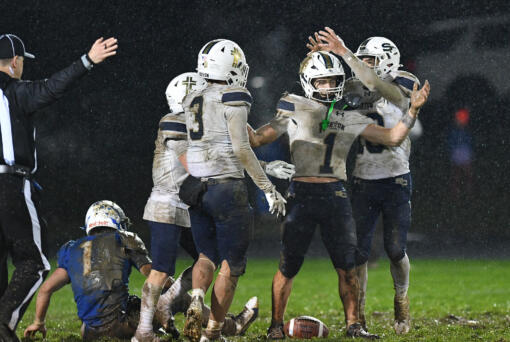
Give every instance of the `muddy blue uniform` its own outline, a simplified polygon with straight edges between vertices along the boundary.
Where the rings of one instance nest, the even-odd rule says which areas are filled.
[[[151,262],[142,241],[134,233],[118,231],[87,236],[75,241],[70,241],[63,246],[58,253],[58,267],[65,269],[70,279],[75,301],[77,305],[78,315],[85,325],[87,329],[108,326],[113,322],[121,319],[128,310],[129,289],[128,284],[132,266],[138,269],[142,266]]]

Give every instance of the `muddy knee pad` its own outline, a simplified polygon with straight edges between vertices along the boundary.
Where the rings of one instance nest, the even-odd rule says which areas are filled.
[[[247,261],[246,255],[242,256],[244,257],[236,258],[231,258],[228,260],[226,260],[228,264],[230,271],[230,277],[237,277],[242,276],[245,272]],[[220,271],[221,273],[221,268]]]
[[[400,261],[406,254],[405,248],[401,247],[398,243],[392,242],[390,243],[386,243],[384,247],[389,259],[392,263],[396,263]]]
[[[302,255],[291,254],[287,255],[285,253],[281,253],[280,256],[279,270],[286,278],[291,279],[296,276],[300,269],[304,261],[304,256]]]

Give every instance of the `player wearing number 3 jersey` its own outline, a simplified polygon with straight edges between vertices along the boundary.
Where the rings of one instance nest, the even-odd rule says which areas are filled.
[[[187,168],[191,176],[201,179],[201,189],[208,188],[195,203],[191,203],[190,212],[192,233],[199,255],[199,260],[194,264],[192,281],[193,285],[192,295],[193,299],[187,313],[187,318],[183,333],[193,342],[215,340],[221,339],[221,331],[225,321],[225,316],[232,301],[238,279],[245,271],[250,228],[253,222],[252,210],[248,202],[248,194],[244,174],[245,169],[257,186],[265,193],[270,205],[270,210],[285,215],[285,201],[268,179],[250,146],[247,130],[247,119],[252,101],[251,95],[245,87],[248,71],[248,67],[243,51],[236,43],[222,38],[208,43],[201,49],[198,58],[198,74],[209,82],[206,88],[189,94],[183,99],[188,135],[188,147],[186,155]],[[201,328],[202,304],[204,296],[212,282],[214,271],[218,265],[220,270],[214,284],[211,302],[211,311],[206,330],[202,333]]]
[[[426,101],[428,94],[428,86],[419,91],[415,88],[416,98],[413,109],[403,117],[395,127],[390,129],[375,125],[371,119],[350,108],[349,104],[342,96],[345,74],[338,58],[328,52],[314,52],[305,58],[300,67],[300,80],[306,97],[286,93],[278,103],[276,117],[268,124],[250,133],[251,146],[258,146],[274,141],[285,132],[289,133],[291,158],[296,170],[288,192],[289,212],[283,224],[280,266],[273,280],[272,295],[273,302],[272,322],[268,332],[269,339],[284,339],[282,328],[285,308],[290,294],[293,278],[299,271],[312,238],[316,224],[320,225],[322,239],[330,256],[339,278],[339,290],[344,309],[348,336],[375,338],[360,326],[358,310],[358,282],[355,269],[356,231],[350,203],[345,190],[346,172],[345,165],[348,152],[352,144],[359,135],[372,142],[393,146],[400,144],[406,137],[416,117],[417,111]]]

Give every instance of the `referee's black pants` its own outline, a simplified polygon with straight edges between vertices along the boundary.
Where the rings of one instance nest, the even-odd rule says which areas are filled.
[[[37,209],[38,198],[30,181],[17,175],[7,174],[0,174],[0,323],[8,326],[14,332],[17,326],[37,289],[39,288],[50,269],[49,263],[43,252],[43,245],[41,221]],[[10,282],[8,282],[7,255],[10,255],[15,269]]]

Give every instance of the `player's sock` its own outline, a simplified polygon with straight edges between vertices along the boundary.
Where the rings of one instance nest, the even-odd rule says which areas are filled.
[[[406,297],[409,285],[409,281],[410,265],[408,257],[406,253],[403,258],[399,261],[390,263],[390,269],[394,283],[395,293],[397,297]]]
[[[366,330],[365,307],[366,289],[367,289],[368,275],[367,268],[368,262],[364,263],[364,264],[357,266],[357,274],[359,281],[359,295],[358,302],[359,318],[363,328]]]
[[[395,332],[399,335],[408,333],[410,329],[410,320],[409,299],[407,295],[407,291],[409,286],[409,280],[410,264],[407,254],[402,259],[397,262],[392,262],[390,268],[394,283],[395,292],[394,303],[394,309],[395,321],[394,326]]]
[[[187,269],[182,272],[178,279],[174,282],[170,288],[166,293],[162,295],[160,300],[161,304],[171,309],[172,314],[174,315],[181,312],[185,313],[191,302],[191,297],[188,292],[192,287],[192,267],[188,267]],[[158,302],[158,310],[160,305]]]
[[[152,323],[156,309],[156,305],[160,296],[162,290],[162,286],[157,286],[146,281],[145,282],[142,291],[142,297],[140,313],[140,321],[138,326],[137,331],[142,332],[152,332],[153,327]]]

